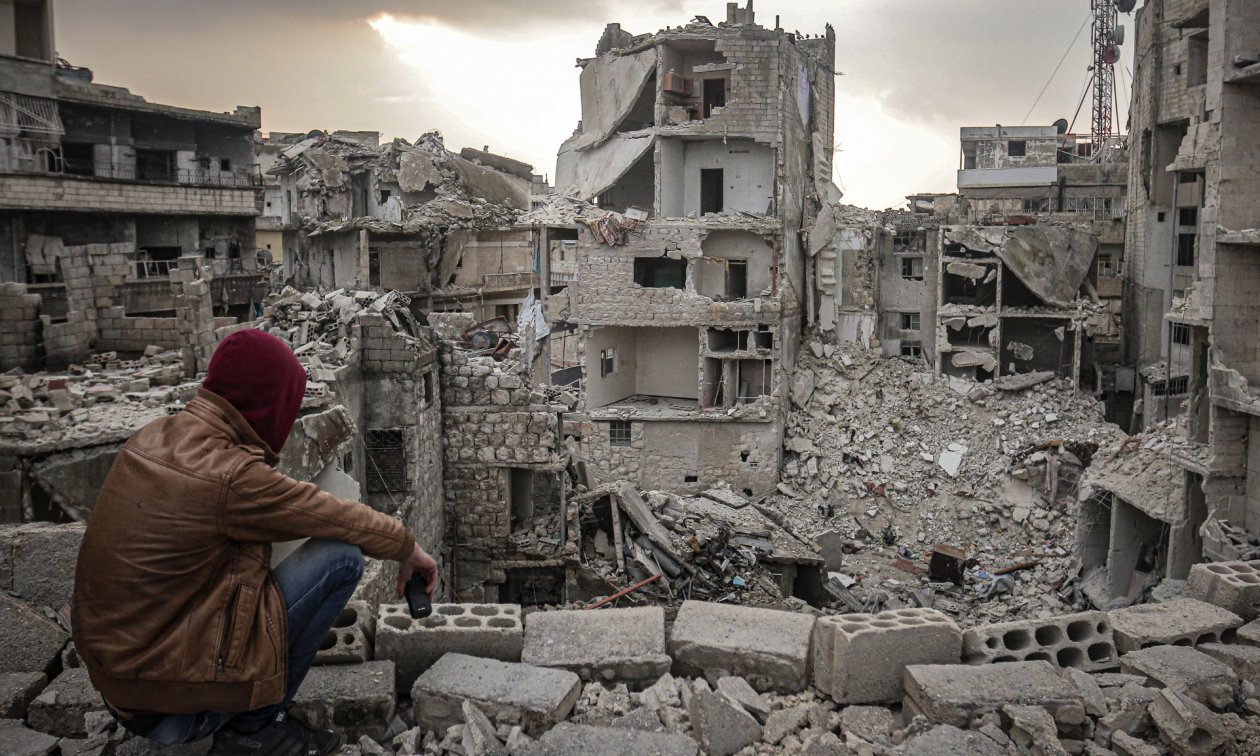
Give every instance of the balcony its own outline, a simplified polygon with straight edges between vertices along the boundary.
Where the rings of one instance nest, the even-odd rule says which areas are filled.
[[[11,163],[8,168],[0,167],[0,209],[177,215],[215,215],[256,217],[258,213],[256,185],[253,178],[244,175],[220,176],[202,174],[198,171],[174,171],[165,176],[138,175],[121,168],[113,175],[77,175],[59,172],[14,170]]]

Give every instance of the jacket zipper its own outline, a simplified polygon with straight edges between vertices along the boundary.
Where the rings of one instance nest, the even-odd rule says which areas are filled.
[[[222,636],[219,646],[219,653],[216,663],[216,675],[223,675],[225,671],[225,658],[230,650],[226,647],[230,641],[234,625],[237,604],[239,600],[240,583],[234,584],[227,605],[227,616],[225,617]]]

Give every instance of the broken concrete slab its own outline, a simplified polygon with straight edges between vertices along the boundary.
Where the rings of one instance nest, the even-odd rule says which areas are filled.
[[[9,756],[45,756],[54,752],[59,742],[58,738],[44,733],[29,729],[18,719],[0,719],[0,752]]]
[[[1230,667],[1238,677],[1240,681],[1250,681],[1254,684],[1260,685],[1260,648],[1243,644],[1228,644],[1211,643],[1198,645],[1197,650],[1212,657]]]
[[[815,536],[814,541],[825,564],[825,571],[830,572],[840,572],[843,566],[844,547],[846,539],[841,531],[825,531]]]
[[[62,737],[87,737],[85,717],[89,712],[105,710],[104,702],[92,685],[86,669],[74,669],[64,672],[56,678],[29,704],[27,717],[29,725],[37,730]]]
[[[1226,745],[1233,742],[1233,737],[1220,723],[1219,718],[1203,704],[1170,690],[1161,690],[1148,709],[1162,741],[1175,749],[1176,753],[1192,755],[1220,753]]]
[[[448,653],[422,674],[411,688],[416,722],[427,729],[443,733],[447,727],[462,722],[461,706],[464,700],[473,701],[493,720],[501,724],[517,724],[533,736],[567,717],[581,692],[581,681],[574,672]]]
[[[969,629],[963,635],[963,660],[970,664],[1044,659],[1061,668],[1075,668],[1092,672],[1116,667],[1118,656],[1109,619],[1105,612],[1084,612],[1065,616],[982,625]]]
[[[954,664],[960,660],[962,647],[962,632],[949,617],[934,609],[910,608],[872,614],[844,614],[820,618],[815,625],[812,652],[812,675],[814,686],[837,702],[844,704],[892,702],[903,697],[904,668],[910,664]]]
[[[762,741],[771,745],[777,745],[789,735],[805,727],[809,717],[809,706],[794,706],[773,711],[767,719],[761,735]]]
[[[1022,704],[1042,706],[1060,723],[1079,724],[1086,719],[1083,698],[1079,690],[1047,662],[1041,660],[977,666],[961,665],[913,665],[906,667],[904,708],[909,712],[927,717],[929,721],[966,727],[974,717],[998,710],[1006,704]]]
[[[658,756],[695,756],[698,752],[697,742],[685,735],[649,732],[634,728],[602,727],[563,722],[547,732],[523,752],[521,756],[585,756],[596,753],[611,756],[639,756],[643,754],[654,754]]]
[[[855,705],[844,707],[841,711],[840,731],[847,737],[851,735],[868,743],[877,744],[888,744],[894,725],[893,713],[887,707]]]
[[[395,663],[396,680],[400,690],[408,690],[418,677],[447,653],[455,653],[510,662],[520,662],[523,643],[523,629],[519,604],[435,604],[431,616],[421,619],[412,619],[406,604],[390,604],[380,606],[376,627],[375,657],[380,660],[389,660]]]
[[[1260,561],[1231,561],[1198,564],[1191,566],[1185,590],[1185,596],[1218,606],[1236,614],[1246,621],[1256,620],[1260,613]]]
[[[336,730],[344,734],[349,742],[354,742],[364,735],[377,740],[384,737],[395,708],[395,669],[391,661],[374,661],[361,664],[313,667],[298,692],[290,711],[292,715],[314,727]]]
[[[717,756],[730,756],[762,739],[763,727],[748,713],[722,696],[707,690],[701,690],[692,693],[687,703],[687,711],[703,752]]]
[[[520,660],[525,663],[571,670],[584,679],[635,684],[655,680],[670,669],[672,663],[665,646],[664,611],[659,607],[638,607],[621,609],[544,611],[531,613],[527,618]]]
[[[1095,729],[1099,742],[1106,743],[1114,732],[1121,732],[1132,735],[1144,736],[1152,727],[1148,711],[1149,705],[1157,695],[1158,690],[1136,683],[1130,683],[1122,686],[1105,689],[1108,702],[1109,713],[1098,720]]]
[[[717,693],[733,703],[739,706],[752,715],[763,724],[772,711],[769,702],[754,690],[743,678],[729,676],[720,678],[717,682],[715,688]]]
[[[1243,644],[1260,647],[1260,620],[1254,620],[1236,629],[1236,639],[1238,643]]]
[[[998,745],[992,740],[979,732],[960,729],[954,726],[942,725],[931,729],[906,741],[897,752],[901,756],[940,756],[944,754],[968,754],[968,756],[1006,756],[1006,750]]]
[[[1121,659],[1121,671],[1128,674],[1141,675],[1163,687],[1187,696],[1217,709],[1222,709],[1232,704],[1238,681],[1236,674],[1228,666],[1209,655],[1192,648],[1181,646],[1155,646],[1125,654]]]
[[[1108,612],[1117,649],[1123,654],[1148,646],[1182,644],[1194,645],[1232,639],[1232,630],[1242,625],[1242,619],[1233,613],[1208,603],[1189,598],[1180,598],[1157,604],[1140,604]]]
[[[503,744],[498,738],[494,726],[485,715],[475,704],[466,700],[461,706],[464,722],[462,744],[469,753],[480,754],[484,756],[507,756],[507,751]]]
[[[812,615],[758,608],[686,600],[680,608],[668,641],[675,675],[704,676],[713,680],[730,675],[743,677],[758,691],[800,692],[808,684],[810,640],[815,619]]]
[[[33,672],[56,673],[61,651],[71,637],[60,626],[46,618],[24,603],[0,592],[0,673],[17,672]]]
[[[1026,752],[1044,756],[1066,756],[1067,752],[1059,741],[1057,727],[1054,720],[1044,708],[1033,705],[1007,705],[1002,708],[1002,718],[1010,739],[1022,753]]]
[[[39,672],[30,672],[26,673],[0,673],[0,719],[25,719],[29,704],[47,684],[48,680],[46,674]]]

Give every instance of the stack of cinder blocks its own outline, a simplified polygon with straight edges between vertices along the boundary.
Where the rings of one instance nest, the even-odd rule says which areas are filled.
[[[520,606],[507,604],[435,604],[431,616],[421,619],[412,619],[405,604],[388,604],[380,607],[376,625],[376,658],[394,662],[399,689],[408,690],[416,679],[448,652],[512,662],[520,662],[523,640],[523,629]]]
[[[1207,563],[1194,565],[1190,571],[1185,593],[1187,597],[1213,604],[1236,614],[1248,622],[1260,616],[1260,560]]]
[[[909,608],[873,614],[848,614],[825,617],[818,620],[813,636],[812,669],[814,686],[839,703],[847,704],[890,702],[902,697],[904,669],[908,664],[957,664],[963,647],[961,631],[950,618],[935,609]]]

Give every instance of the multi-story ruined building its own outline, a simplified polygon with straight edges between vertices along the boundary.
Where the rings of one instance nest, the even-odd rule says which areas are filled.
[[[1153,564],[1165,578],[1184,579],[1191,564],[1204,559],[1255,558],[1252,533],[1260,532],[1260,404],[1256,333],[1260,318],[1256,297],[1260,284],[1260,188],[1256,178],[1260,144],[1260,5],[1238,0],[1149,0],[1138,14],[1128,198],[1129,208],[1125,264],[1125,356],[1137,376],[1134,427],[1151,429],[1165,418],[1176,423],[1160,453],[1122,455],[1097,473],[1083,511],[1083,562],[1104,576],[1096,590],[1102,600],[1129,593],[1129,576],[1138,562]]]
[[[730,3],[722,24],[700,17],[683,27],[635,36],[610,23],[590,59],[581,60],[582,122],[558,156],[557,189],[605,209],[576,223],[540,223],[540,244],[549,251],[547,271],[572,274],[572,281],[555,278],[548,310],[558,329],[575,328],[579,345],[580,396],[573,426],[595,481],[628,480],[645,487],[692,493],[724,480],[736,490],[761,494],[777,482],[787,386],[798,345],[807,287],[801,230],[811,225],[822,203],[839,197],[830,179],[833,138],[834,32],[811,38],[756,24],[752,10]]]
[[[298,287],[399,290],[413,297],[419,310],[471,311],[477,319],[514,318],[520,304],[538,285],[537,265],[530,229],[517,223],[518,214],[529,209],[535,194],[546,190],[529,165],[482,150],[463,149],[459,155],[446,150],[438,133],[426,134],[413,145],[399,139],[381,146],[376,131],[272,135],[259,149],[258,158],[271,180],[265,194],[264,218],[282,235],[285,279]]]
[[[93,83],[91,71],[66,65],[54,52],[51,2],[9,4],[0,9],[0,147],[0,282],[9,282],[0,298],[6,324],[0,343],[0,368],[39,366],[44,359],[63,363],[86,355],[91,349],[138,351],[150,344],[175,348],[193,341],[176,310],[200,307],[170,274],[177,267],[207,270],[213,277],[199,283],[216,316],[244,317],[268,292],[268,280],[255,255],[256,175],[253,169],[251,138],[260,121],[259,108],[238,108],[232,113],[213,113],[151,103],[121,88]]]

